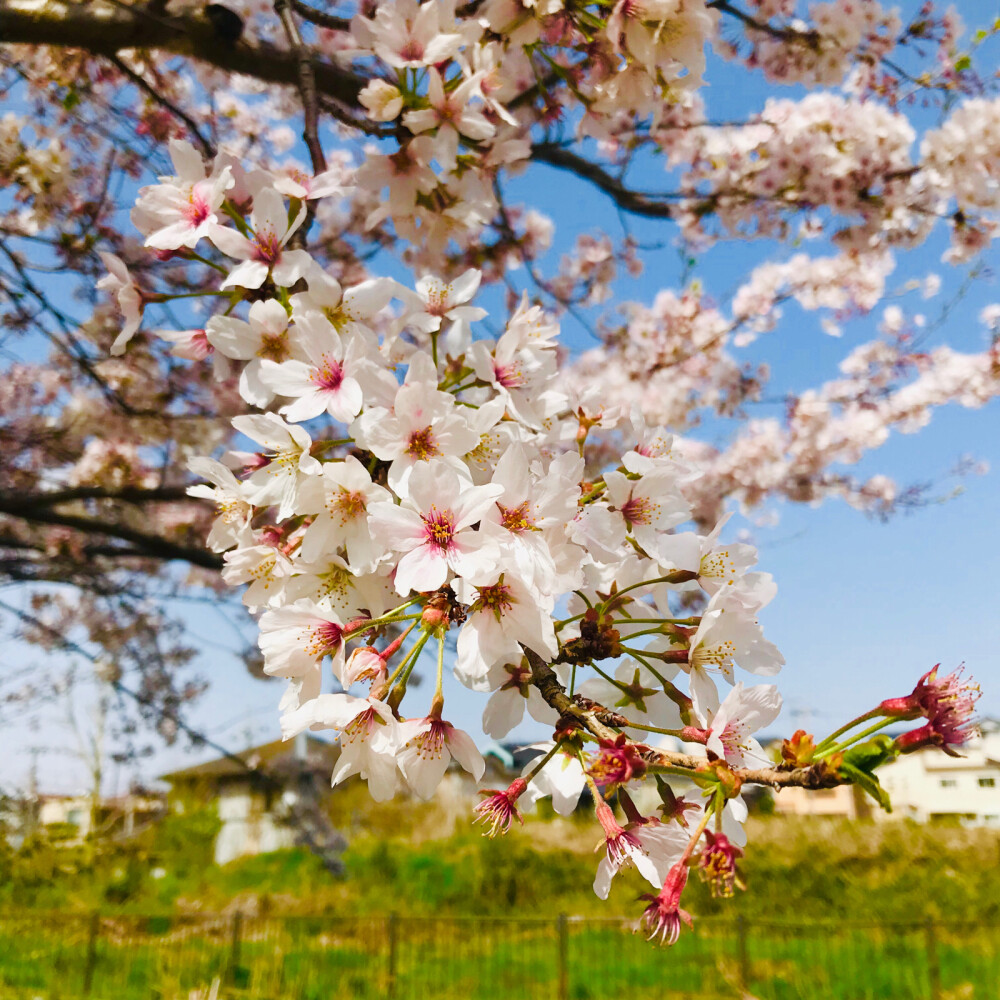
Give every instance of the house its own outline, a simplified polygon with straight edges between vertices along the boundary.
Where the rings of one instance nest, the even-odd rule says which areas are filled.
[[[140,789],[120,796],[101,798],[95,810],[91,795],[63,795],[41,794],[32,803],[32,825],[44,828],[51,836],[67,846],[81,843],[94,833],[100,837],[128,838],[163,815],[166,807],[163,796],[155,792]],[[95,820],[97,829],[92,830],[91,825]]]
[[[837,817],[851,819],[869,818],[872,814],[872,803],[861,789],[852,785],[843,785],[832,788],[811,790],[798,787],[789,787],[773,791],[774,813],[786,815]]]
[[[981,735],[960,748],[961,757],[952,757],[934,749],[923,750],[899,758],[879,771],[879,777],[893,804],[893,812],[890,817],[915,819],[920,822],[951,819],[967,824],[1000,827],[1000,720],[987,719],[980,722]]]
[[[330,775],[339,754],[338,746],[304,733],[289,742],[278,740],[184,769],[161,775],[161,779],[169,784],[168,802],[171,811],[181,813],[190,808],[215,802],[222,827],[216,839],[214,856],[217,864],[224,864],[238,857],[259,854],[293,846],[297,843],[297,833],[285,820],[289,810],[315,781],[318,787],[328,788]]]

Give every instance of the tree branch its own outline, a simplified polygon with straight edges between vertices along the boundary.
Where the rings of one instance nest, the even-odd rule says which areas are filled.
[[[265,42],[244,39],[237,44],[223,44],[208,18],[189,15],[169,18],[153,15],[146,8],[117,6],[101,0],[85,4],[72,3],[67,0],[0,0],[0,41],[5,44],[18,43],[82,49],[94,55],[112,58],[123,49],[136,48],[154,50],[195,59],[229,72],[241,74],[274,84],[298,85],[300,61],[294,53]],[[317,92],[333,97],[349,106],[356,106],[358,93],[366,82],[341,66],[309,57],[308,61],[315,78]]]
[[[314,176],[326,171],[327,165],[318,134],[318,113],[316,81],[312,63],[308,51],[304,45],[290,5],[290,0],[274,0],[274,8],[281,22],[297,64],[298,88],[302,99],[304,114],[304,125],[303,138],[310,153]]]
[[[575,720],[592,735],[601,740],[614,741],[620,733],[608,725],[617,715],[600,706],[582,705],[567,695],[554,670],[532,651],[526,648],[525,653],[532,670],[532,683],[539,691],[545,701],[564,717],[569,717]],[[839,778],[829,767],[822,764],[791,770],[781,770],[777,768],[732,768],[733,773],[744,783],[765,785],[776,788],[797,786],[812,789],[833,787],[840,784],[850,784],[849,780]],[[658,750],[651,750],[643,755],[649,765],[683,769],[695,773],[705,766],[706,757]]]
[[[618,206],[630,213],[652,218],[672,218],[675,213],[674,207],[660,199],[630,189],[597,164],[566,148],[554,143],[537,143],[532,146],[532,159],[571,172],[595,185],[599,189],[611,197]]]
[[[331,30],[350,31],[350,20],[323,12],[299,0],[291,0],[291,8],[303,18],[317,25]]]
[[[29,494],[8,494],[1,502],[28,509],[87,499],[108,499],[133,504],[141,504],[149,502],[163,502],[186,501],[193,503],[199,502],[196,498],[188,497],[185,486],[176,486],[149,488],[127,486],[119,488],[112,488],[97,486],[79,486],[60,490],[46,491]]]
[[[72,514],[64,514],[54,510],[14,502],[8,497],[0,497],[0,513],[23,520],[31,524],[45,524],[70,528],[90,534],[97,534],[120,539],[137,546],[148,556],[166,560],[179,560],[204,568],[218,570],[222,568],[223,562],[219,556],[199,546],[186,546],[150,533],[119,524],[109,523],[95,518]]]
[[[163,96],[138,73],[133,70],[115,55],[108,58],[121,73],[127,77],[155,102],[163,107],[184,124],[190,133],[197,141],[207,159],[214,159],[216,150],[212,143],[202,134],[194,120],[185,112]]]

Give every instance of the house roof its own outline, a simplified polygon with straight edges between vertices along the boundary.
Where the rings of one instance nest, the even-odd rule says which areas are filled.
[[[300,738],[290,741],[276,740],[240,751],[232,755],[245,763],[246,768],[230,757],[221,757],[190,767],[160,775],[160,780],[175,784],[206,779],[245,775],[248,768],[256,770],[279,768],[296,760],[304,760],[312,766],[332,767],[339,753],[337,745],[307,734],[301,734]]]
[[[543,751],[529,745],[513,741],[492,741],[483,751],[484,757],[492,756],[498,760],[507,770],[520,772],[527,763],[541,755]]]

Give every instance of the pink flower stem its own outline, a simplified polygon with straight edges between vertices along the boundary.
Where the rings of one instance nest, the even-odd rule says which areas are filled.
[[[692,835],[678,863],[686,865],[693,853],[697,844],[708,825],[714,811],[706,808],[698,825]]]

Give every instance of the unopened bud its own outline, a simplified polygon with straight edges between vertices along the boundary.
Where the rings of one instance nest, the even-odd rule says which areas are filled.
[[[420,620],[422,628],[428,632],[434,632],[447,629],[449,622],[449,616],[447,610],[436,606],[428,605],[423,609]]]

